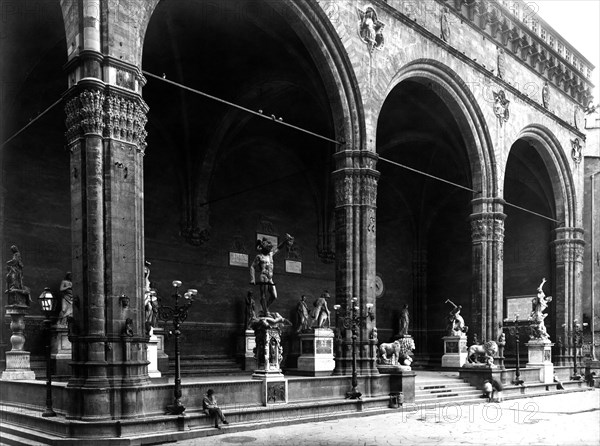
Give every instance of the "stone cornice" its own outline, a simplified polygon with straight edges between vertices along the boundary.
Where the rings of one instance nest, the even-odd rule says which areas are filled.
[[[372,0],[380,7],[388,13],[435,43],[446,50],[461,61],[470,66],[506,90],[509,91],[516,97],[530,105],[538,111],[552,119],[562,126],[568,129],[585,141],[586,138],[584,133],[573,125],[565,121],[548,110],[538,103],[521,92],[507,82],[493,75],[491,71],[486,69],[481,65],[475,62],[470,58],[418,23],[394,8],[383,0]],[[520,61],[522,65],[534,73],[543,80],[548,80],[531,67]],[[452,12],[464,21],[470,22],[467,18],[456,12],[453,8],[449,8]],[[564,96],[568,98],[574,105],[581,106],[575,99],[564,93]],[[477,26],[469,22],[469,26],[475,27]],[[489,37],[492,42],[496,39]],[[509,50],[508,53],[515,57]],[[498,42],[499,47],[502,44]]]

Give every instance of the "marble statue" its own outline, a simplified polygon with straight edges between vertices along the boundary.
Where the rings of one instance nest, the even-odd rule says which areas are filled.
[[[380,364],[397,365],[401,365],[410,366],[412,362],[411,352],[414,350],[415,346],[414,340],[410,337],[408,338],[402,338],[391,343],[381,343],[378,349],[378,358],[377,362]]]
[[[401,311],[399,321],[399,336],[403,337],[404,336],[408,335],[408,330],[410,318],[407,304],[404,304],[403,308]]]
[[[252,291],[248,291],[247,296],[245,301],[246,305],[245,315],[246,323],[246,329],[250,329],[253,322],[256,318],[255,303]]]
[[[463,336],[468,330],[468,326],[466,326],[463,318],[460,313],[462,309],[462,305],[455,305],[451,300],[447,299],[445,303],[450,303],[453,307],[449,314],[448,319],[448,323],[447,330],[449,336]]]
[[[546,282],[546,278],[543,278],[541,283],[537,289],[537,296],[532,299],[532,311],[530,317],[531,322],[530,326],[531,330],[531,339],[535,339],[548,340],[549,338],[545,325],[544,320],[548,315],[543,313],[548,308],[548,303],[552,301],[552,297],[550,296],[546,297],[542,287]]]
[[[277,298],[277,293],[275,284],[273,280],[273,271],[274,267],[273,256],[278,253],[281,248],[286,245],[290,246],[293,242],[293,238],[287,233],[284,241],[276,247],[267,239],[257,240],[256,246],[258,253],[250,267],[250,283],[254,285],[259,285],[260,295],[260,301],[262,310],[260,316],[269,316],[268,308]]]
[[[297,332],[307,331],[310,327],[311,321],[308,307],[306,303],[306,296],[302,295],[296,307],[297,319],[297,325],[298,323]]]
[[[150,272],[150,267],[151,263],[145,260],[144,271],[144,300],[145,322],[146,333],[151,337],[153,333],[153,328],[157,326],[157,319],[158,313],[156,292],[151,287],[151,283],[149,278]]]
[[[314,307],[312,311],[313,324],[316,328],[320,328],[329,327],[330,323],[330,311],[328,308],[327,301],[326,299],[330,298],[329,292],[325,290],[318,299],[316,299],[313,305]]]
[[[478,344],[473,345],[468,348],[468,352],[467,359],[469,363],[476,364],[484,364],[489,366],[493,366],[494,361],[494,357],[498,355],[498,344],[494,341],[488,341],[482,345]]]
[[[68,324],[68,318],[73,317],[73,301],[72,280],[72,276],[71,272],[67,272],[64,278],[61,282],[60,286],[61,300],[61,310],[58,317],[58,325],[65,326]]]

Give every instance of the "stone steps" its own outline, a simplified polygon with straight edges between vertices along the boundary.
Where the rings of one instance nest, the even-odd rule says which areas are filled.
[[[181,357],[180,366],[180,370],[181,376],[194,376],[217,375],[231,375],[244,374],[243,368],[234,358],[228,357],[215,357],[193,356]],[[169,370],[163,373],[163,376],[174,376],[175,366],[175,359],[169,356]]]
[[[428,405],[452,403],[453,404],[476,404],[482,402],[482,392],[462,380],[458,378],[446,377],[433,378],[417,379],[415,383],[415,405]]]

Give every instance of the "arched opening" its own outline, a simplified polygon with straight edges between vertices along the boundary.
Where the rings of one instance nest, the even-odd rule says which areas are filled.
[[[57,312],[61,308],[59,286],[66,271],[71,270],[71,207],[69,173],[69,152],[65,150],[63,105],[57,104],[43,116],[39,115],[61,98],[68,86],[63,67],[67,60],[65,28],[59,2],[44,0],[32,4],[18,3],[7,5],[2,26],[2,63],[0,69],[2,84],[0,138],[3,145],[0,151],[0,221],[1,257],[7,261],[11,254],[10,247],[14,244],[19,248],[24,264],[24,285],[31,290],[32,302],[28,319],[41,319],[41,306],[36,298],[45,287],[49,287],[56,300]],[[28,322],[25,327],[26,346],[32,355],[32,364],[38,373],[43,373],[43,368],[36,368],[44,354],[45,339],[36,322]],[[4,351],[11,348],[9,324],[3,324],[0,342],[3,347],[0,362],[5,360]],[[4,316],[7,299],[4,271],[0,277],[3,304],[0,313]],[[69,366],[55,370],[55,378],[60,379],[70,372]]]
[[[473,192],[410,171],[389,163],[380,161],[378,167],[381,172],[378,197],[377,269],[385,285],[385,292],[377,300],[380,339],[393,338],[398,330],[398,315],[404,303],[412,309],[411,334],[415,337],[417,364],[439,364],[443,351],[442,337],[446,334],[447,314],[452,307],[446,303],[447,299],[462,307],[466,321],[471,313],[472,263],[471,233],[469,219],[472,209]],[[403,80],[391,91],[382,107],[377,130],[377,151],[380,156],[389,160],[472,189],[473,177],[471,166],[479,161],[471,161],[467,150],[471,137],[465,138],[457,111],[451,102],[443,101],[440,86],[424,78],[416,77]]]
[[[184,343],[183,355],[217,358],[236,356],[237,338],[245,332],[244,307],[247,290],[253,290],[258,310],[258,291],[249,285],[249,266],[256,254],[255,241],[264,235],[277,237],[279,242],[287,232],[295,237],[294,249],[276,255],[274,279],[280,296],[271,309],[294,321],[294,307],[303,293],[310,304],[325,289],[335,289],[333,195],[331,176],[335,144],[272,122],[279,119],[333,138],[341,132],[347,132],[347,111],[333,113],[343,107],[323,76],[324,62],[314,54],[321,42],[307,30],[300,32],[295,8],[264,1],[244,3],[228,0],[219,2],[177,1],[160,2],[153,14],[144,40],[143,69],[212,95],[273,117],[270,121],[157,81],[150,81],[144,88],[144,100],[149,104],[147,148],[144,164],[145,232],[146,257],[151,263],[151,279],[161,295],[167,296],[171,280],[178,279],[200,291],[187,322],[186,334],[201,341]],[[293,351],[288,348],[285,367],[294,368]]]
[[[554,295],[556,287],[555,267],[552,260],[552,243],[555,237],[554,230],[558,226],[555,221],[557,213],[554,186],[557,182],[553,181],[541,154],[548,150],[537,141],[530,138],[520,138],[512,145],[507,162],[504,189],[505,201],[516,206],[505,206],[505,225],[504,262],[504,317],[512,322],[518,317],[522,321],[530,317],[532,308],[531,303],[543,278],[549,282],[542,287],[546,295]],[[550,303],[546,312],[548,316],[544,322],[548,334],[554,333],[556,328],[556,299]],[[505,353],[508,365],[513,365],[516,349],[513,336],[508,338]],[[514,207],[517,206],[550,218],[544,218]],[[526,361],[527,355],[526,349],[522,349],[520,353],[521,359]],[[529,334],[527,326],[522,333],[526,339]]]

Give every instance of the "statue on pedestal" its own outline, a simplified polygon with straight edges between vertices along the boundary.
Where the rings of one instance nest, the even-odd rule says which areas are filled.
[[[144,300],[145,322],[145,327],[146,333],[151,337],[153,333],[153,328],[157,326],[157,317],[158,313],[156,292],[151,287],[151,283],[149,279],[150,271],[149,267],[151,263],[145,260],[144,271]]]
[[[326,289],[317,300],[316,299],[313,305],[315,307],[312,312],[312,316],[314,321],[313,324],[315,328],[323,328],[327,325],[328,328],[330,324],[330,311],[328,307],[326,299],[330,298],[330,295]]]
[[[403,308],[401,311],[399,321],[399,337],[403,337],[407,335],[408,335],[408,330],[410,318],[407,304],[404,304]]]
[[[6,277],[7,287],[7,292],[15,290],[23,290],[23,264],[20,252],[16,246],[12,244],[11,249],[12,253],[12,257],[7,263],[7,273]]]
[[[496,357],[498,353],[498,344],[494,341],[487,341],[483,345],[477,344],[473,345],[469,347],[468,352],[467,359],[469,364],[482,365],[492,367],[494,366],[494,357]]]
[[[532,311],[530,317],[531,322],[530,326],[531,330],[530,338],[540,340],[549,340],[549,336],[546,329],[544,320],[548,315],[543,313],[549,305],[547,304],[553,300],[551,296],[546,297],[543,291],[543,286],[547,280],[544,277],[537,289],[537,296],[532,299]]]
[[[297,318],[297,325],[298,323],[297,332],[299,333],[305,331],[309,329],[311,325],[311,321],[307,304],[306,303],[306,296],[302,295],[298,303],[296,308]]]
[[[68,323],[68,319],[73,316],[73,301],[72,280],[72,276],[71,272],[67,272],[64,278],[61,282],[60,287],[61,299],[61,310],[58,317],[58,325],[62,326],[66,326]]]
[[[448,336],[463,336],[468,330],[468,326],[466,326],[463,318],[460,313],[462,309],[462,305],[455,305],[451,300],[447,299],[444,303],[450,303],[453,307],[449,314],[448,319],[447,332],[448,330]]]
[[[413,360],[410,355],[415,348],[414,340],[410,337],[404,337],[391,343],[383,343],[379,345],[377,363],[382,365],[399,366],[410,366]]]
[[[268,308],[277,297],[276,285],[273,281],[273,270],[274,266],[273,257],[284,245],[292,245],[294,238],[286,233],[285,240],[276,247],[267,239],[257,240],[256,246],[258,253],[250,267],[250,283],[259,285],[260,293],[260,300],[262,311],[260,316],[269,316]]]

